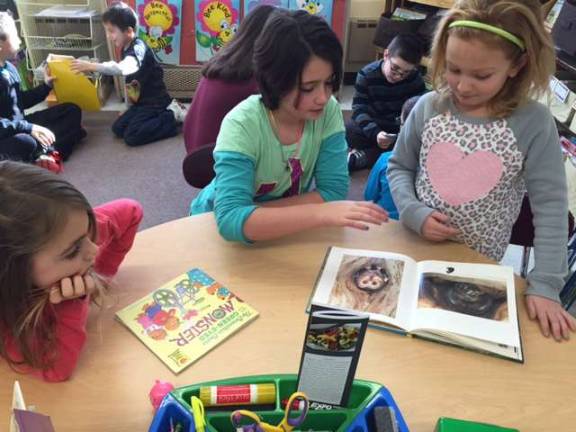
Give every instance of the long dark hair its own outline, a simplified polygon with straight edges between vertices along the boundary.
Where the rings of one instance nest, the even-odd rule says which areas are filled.
[[[48,300],[48,293],[33,284],[32,273],[32,257],[60,232],[66,223],[69,211],[73,209],[86,211],[89,221],[91,239],[96,239],[96,225],[94,213],[86,198],[71,184],[47,170],[31,165],[10,161],[0,161],[0,346],[0,356],[5,358],[10,366],[27,365],[35,369],[46,369],[54,362],[56,353],[55,316]],[[12,338],[17,349],[21,355],[21,359],[13,359],[8,355],[6,343],[8,334]]]
[[[269,5],[260,5],[251,11],[245,18],[240,25],[237,33],[232,40],[204,65],[202,72],[203,76],[210,79],[220,79],[228,81],[245,81],[251,79],[254,73],[252,60],[254,45],[268,18],[276,7]]]
[[[294,11],[278,10],[271,15],[256,42],[254,53],[255,76],[261,92],[264,105],[271,110],[277,109],[281,99],[295,87],[300,85],[302,71],[312,56],[317,56],[331,64],[333,69],[332,87],[334,92],[338,90],[342,79],[342,47],[336,35],[323,18],[301,10]]]

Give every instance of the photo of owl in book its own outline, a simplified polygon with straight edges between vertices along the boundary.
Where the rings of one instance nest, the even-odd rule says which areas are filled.
[[[404,266],[404,262],[399,260],[361,256],[344,255],[333,287],[329,295],[328,303],[335,306],[367,312],[383,314],[390,317],[395,317]]]
[[[452,276],[436,273],[423,273],[420,286],[418,304],[418,308],[434,308],[492,320],[503,321],[508,321],[508,312],[506,288],[505,282]]]

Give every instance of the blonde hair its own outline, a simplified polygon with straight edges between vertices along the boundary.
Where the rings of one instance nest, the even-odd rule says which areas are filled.
[[[540,3],[536,0],[504,0],[500,1],[480,0],[458,0],[439,23],[432,43],[431,78],[435,90],[445,99],[451,94],[445,78],[446,66],[446,48],[450,34],[464,40],[479,40],[490,47],[502,50],[514,66],[526,61],[516,76],[507,80],[501,90],[489,103],[489,110],[494,117],[505,117],[524,104],[532,97],[536,97],[547,90],[550,77],[555,72],[555,52],[551,37],[544,27]],[[494,33],[484,30],[466,27],[448,28],[451,23],[460,20],[471,20],[498,27],[514,35],[523,41],[525,47],[524,51],[508,40]]]
[[[36,369],[47,369],[54,363],[57,352],[55,329],[56,321],[48,291],[35,286],[32,279],[32,262],[34,255],[56,236],[65,226],[70,210],[84,210],[89,220],[90,236],[94,241],[96,237],[96,223],[93,211],[83,194],[68,182],[46,170],[32,165],[9,161],[0,161],[0,356],[4,357],[11,367],[26,365]],[[15,346],[21,355],[21,359],[10,358],[7,347],[7,336],[12,338]],[[107,287],[98,276],[96,280],[99,293]]]

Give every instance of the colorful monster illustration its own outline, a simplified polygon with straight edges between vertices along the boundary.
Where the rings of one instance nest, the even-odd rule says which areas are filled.
[[[154,302],[162,307],[169,308],[174,307],[178,308],[182,315],[186,313],[186,310],[180,300],[181,293],[176,293],[168,289],[160,289],[153,293],[153,298]]]
[[[213,282],[210,286],[207,287],[207,292],[211,295],[216,295],[219,299],[224,300],[228,300],[233,298],[237,298],[233,293],[228,290],[228,289],[217,282]]]
[[[237,31],[238,15],[238,11],[232,7],[231,0],[203,0],[199,5],[199,11],[197,15],[197,20],[200,24],[201,30],[197,29],[196,35],[197,40],[201,47],[209,48],[212,53],[216,52],[233,38]]]
[[[165,338],[167,334],[166,330],[175,330],[180,326],[180,321],[176,315],[176,309],[171,309],[168,311],[163,310],[161,305],[155,302],[151,304],[145,304],[142,309],[144,311],[137,316],[136,320],[150,337],[156,340],[160,340]]]
[[[149,337],[155,340],[162,340],[166,338],[167,334],[167,332],[162,328],[158,326],[154,325],[153,326],[146,330]]]
[[[196,294],[200,291],[201,284],[197,282],[192,283],[189,279],[183,279],[177,283],[174,287],[182,305],[183,305],[189,302],[196,303]]]

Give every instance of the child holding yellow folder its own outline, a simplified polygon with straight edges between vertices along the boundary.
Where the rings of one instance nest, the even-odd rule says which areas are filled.
[[[5,12],[0,12],[0,158],[35,163],[56,172],[61,170],[60,160],[52,150],[56,150],[64,160],[71,154],[75,145],[86,136],[86,132],[81,126],[81,109],[73,104],[62,104],[27,115],[23,114],[25,110],[43,101],[48,95],[52,87],[53,78],[46,72],[44,83],[28,91],[22,91],[20,87],[20,79],[17,69],[8,61],[18,52],[21,42],[12,16]]]

